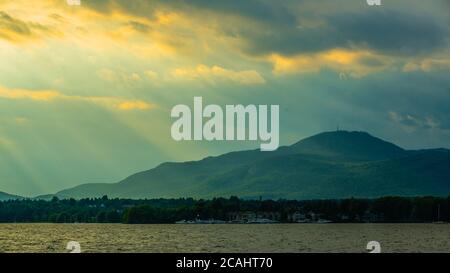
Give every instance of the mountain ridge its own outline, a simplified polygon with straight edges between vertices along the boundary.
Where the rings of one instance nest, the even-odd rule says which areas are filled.
[[[17,200],[25,199],[25,197],[20,196],[11,194],[1,191],[0,192],[0,201]]]
[[[232,152],[214,157],[207,157],[197,161],[177,162],[165,162],[152,169],[136,173],[116,183],[88,183],[58,192],[56,196],[78,198],[103,196],[129,198],[174,198],[183,197],[206,198],[235,195],[246,198],[256,198],[260,196],[268,198],[314,199],[356,197],[378,197],[384,195],[431,195],[450,194],[450,150],[444,149],[414,150],[406,150],[396,145],[375,137],[365,132],[334,131],[321,133],[301,140],[289,146],[284,146],[273,152],[262,152],[258,150],[251,150]]]

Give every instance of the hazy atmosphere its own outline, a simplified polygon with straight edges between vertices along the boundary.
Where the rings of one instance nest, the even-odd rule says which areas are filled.
[[[15,1],[0,0],[0,191],[27,196],[51,193],[87,182],[116,182],[133,173],[151,168],[163,162],[192,160],[236,150],[259,147],[259,142],[175,142],[170,135],[170,108],[181,103],[192,105],[194,96],[202,96],[205,104],[280,104],[280,144],[287,145],[314,134],[337,129],[365,131],[408,149],[445,147],[450,149],[450,45],[450,1],[440,0],[383,1],[383,7],[369,7],[364,0],[336,1],[287,1],[251,0],[206,1],[82,0],[81,6],[68,6],[65,0]]]

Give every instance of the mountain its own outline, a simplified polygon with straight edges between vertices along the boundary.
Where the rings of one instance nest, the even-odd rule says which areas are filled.
[[[10,194],[3,192],[0,191],[0,201],[4,201],[20,199],[24,199],[24,197],[19,196]]]
[[[405,154],[405,150],[395,145],[377,138],[373,137],[367,133],[363,132],[356,132],[339,131],[335,132],[329,132],[323,133],[304,139],[289,147],[288,148],[289,151],[299,154],[303,154],[318,155],[329,158],[341,158],[347,160],[379,160],[393,158],[401,156]]]
[[[132,175],[118,183],[106,184],[102,183],[82,185],[58,192],[56,196],[77,198],[102,196],[130,198],[172,198],[183,197],[206,198],[235,195],[246,198],[256,198],[260,196],[265,198],[313,199],[359,197],[376,197],[388,195],[410,196],[421,195],[433,195],[437,196],[450,195],[450,150],[442,149],[418,150],[405,150],[393,144],[372,136],[364,132],[335,131],[322,133],[302,140],[290,146],[281,147],[275,152],[263,152],[256,150],[234,152],[215,157],[208,157],[203,160],[177,163],[163,163],[155,168]]]

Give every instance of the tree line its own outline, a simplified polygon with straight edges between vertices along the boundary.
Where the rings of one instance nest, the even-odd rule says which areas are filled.
[[[247,200],[236,197],[224,198],[216,198],[209,200],[187,198],[173,199],[147,199],[143,200],[121,199],[111,199],[106,196],[101,198],[71,199],[59,199],[55,197],[50,200],[35,200],[31,199],[11,200],[0,202],[0,223],[31,223],[35,222],[64,223],[107,223],[146,224],[173,223],[180,220],[212,219],[228,221],[232,215],[251,212],[258,214],[271,213],[281,222],[292,222],[295,214],[302,214],[308,217],[313,214],[335,222],[355,223],[360,222],[419,223],[433,222],[438,220],[450,222],[450,197],[445,198],[433,197],[385,197],[373,199],[362,199],[352,198],[336,200]]]

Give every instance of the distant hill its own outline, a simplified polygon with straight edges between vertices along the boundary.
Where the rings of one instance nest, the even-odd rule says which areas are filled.
[[[19,199],[23,199],[25,198],[20,196],[9,194],[4,192],[0,192],[0,201],[14,200]]]
[[[370,134],[363,132],[357,132],[338,131],[334,132],[328,132],[319,134],[300,141],[286,149],[292,153],[301,154],[319,155],[324,157],[336,159],[337,158],[341,158],[345,160],[378,160],[394,158],[402,156],[406,154],[406,151],[399,147],[393,144],[372,136]]]
[[[199,161],[176,163],[164,163],[155,168],[132,175],[118,183],[107,184],[99,183],[82,185],[58,192],[56,196],[77,198],[102,196],[132,198],[169,198],[184,197],[207,198],[235,195],[246,198],[256,198],[260,196],[264,198],[312,199],[358,197],[376,197],[388,195],[410,196],[421,195],[433,195],[437,196],[450,195],[450,150],[439,149],[412,151],[404,149],[363,132],[334,131],[322,133],[302,140],[290,146],[282,147],[273,152],[263,152],[256,150],[234,152],[215,157],[208,157]]]

